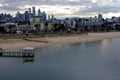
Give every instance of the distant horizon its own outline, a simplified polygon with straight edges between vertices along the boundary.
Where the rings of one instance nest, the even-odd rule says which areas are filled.
[[[32,8],[30,7],[35,6],[37,11],[40,7],[41,11],[45,11],[47,15],[52,14],[57,18],[69,17],[73,16],[74,17],[93,17],[98,15],[99,13],[103,15],[104,18],[111,18],[113,16],[119,17],[120,15],[120,4],[119,6],[120,0],[104,0],[106,1],[100,0],[83,0],[85,1],[79,0],[59,0],[61,1],[55,0],[50,0],[52,1],[44,0],[18,0],[20,1],[16,0],[1,0],[0,3],[0,13],[5,13],[10,14],[15,17],[15,15],[17,12],[18,11],[22,13],[25,13],[23,12],[29,9],[27,8]]]
[[[98,16],[99,13],[95,15],[91,16],[88,15],[88,16],[80,16],[80,15],[77,16],[73,14],[73,15],[70,16],[70,15],[58,16],[56,17],[55,15],[57,14],[55,14],[55,15],[54,14],[48,14],[46,13],[48,19],[48,15],[54,15],[56,19],[57,18],[57,19],[74,18],[74,17],[77,17],[77,18],[89,18],[90,17],[94,18],[95,16]],[[105,20],[106,18],[112,18],[112,17],[120,17],[120,16],[112,15],[112,13],[109,14],[110,15],[111,14],[111,16],[104,16],[102,13],[103,17]],[[18,11],[16,11],[15,15],[13,15],[11,13],[3,13],[3,14],[10,14],[11,16],[16,17],[16,14]],[[21,12],[19,11],[22,15],[24,12]],[[2,12],[0,12],[0,14],[2,14]],[[36,16],[37,16],[37,15]]]

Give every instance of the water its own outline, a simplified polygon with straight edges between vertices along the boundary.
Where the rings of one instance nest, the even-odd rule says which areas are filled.
[[[120,80],[120,39],[104,39],[106,40],[93,41],[95,42],[78,43],[66,45],[59,45],[48,47],[42,48],[38,48],[35,50],[36,52],[35,56],[34,61],[28,62],[25,61],[21,58],[10,58],[0,57],[0,80]]]

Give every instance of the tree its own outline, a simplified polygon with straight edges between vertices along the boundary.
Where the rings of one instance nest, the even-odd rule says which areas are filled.
[[[45,31],[47,34],[48,30],[48,22],[47,22],[43,25],[45,25]]]
[[[40,24],[35,24],[36,29],[37,33],[40,32]]]

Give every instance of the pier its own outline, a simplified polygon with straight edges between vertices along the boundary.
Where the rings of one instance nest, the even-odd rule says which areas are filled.
[[[26,47],[26,48],[21,49],[23,50],[13,51],[9,51],[3,50],[1,47],[0,50],[0,57],[34,57],[35,56],[34,52],[34,48],[30,47]]]

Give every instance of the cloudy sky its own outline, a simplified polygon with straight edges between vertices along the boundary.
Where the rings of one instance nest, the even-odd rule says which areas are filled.
[[[99,13],[103,14],[105,16],[103,17],[119,16],[120,16],[120,0],[0,0],[0,13],[9,13],[13,15],[15,15],[16,12],[19,11],[23,13],[26,9],[27,11],[29,7],[36,6],[36,9],[41,9],[41,11],[45,11],[48,14],[53,14],[57,17],[72,17],[70,16],[77,17],[75,16],[82,17],[88,17],[97,15]]]

